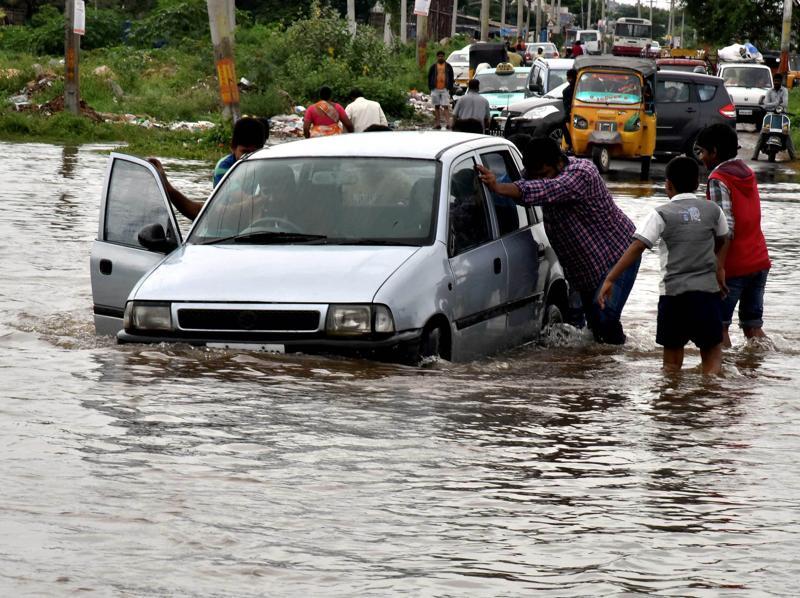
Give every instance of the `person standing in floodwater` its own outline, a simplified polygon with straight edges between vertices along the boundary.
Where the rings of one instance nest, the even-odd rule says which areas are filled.
[[[719,205],[727,219],[731,243],[725,261],[726,284],[729,290],[723,302],[723,342],[725,347],[731,347],[729,329],[737,303],[740,326],[746,338],[758,338],[767,336],[763,330],[763,306],[765,287],[771,264],[766,242],[761,226],[761,213],[760,198],[755,173],[743,160],[737,158],[738,138],[736,131],[727,125],[717,124],[706,128],[699,133],[696,143],[699,157],[710,172],[706,193],[708,199]]]
[[[716,204],[698,198],[695,194],[699,184],[698,165],[692,157],[680,156],[670,161],[666,168],[666,190],[669,202],[652,210],[636,231],[632,243],[607,276],[596,299],[602,308],[607,298],[611,297],[614,283],[632,264],[639,261],[644,250],[659,244],[662,277],[658,307],[656,342],[663,346],[663,369],[672,372],[679,371],[683,363],[685,346],[691,339],[701,351],[702,368],[705,374],[720,374],[723,332],[720,292],[725,292],[724,257],[728,247],[728,225],[724,214]]]

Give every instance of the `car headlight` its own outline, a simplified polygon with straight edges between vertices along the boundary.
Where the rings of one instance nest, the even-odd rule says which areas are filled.
[[[577,129],[588,129],[588,122],[585,118],[578,116],[573,116],[573,126]]]
[[[524,119],[535,120],[539,120],[544,118],[550,115],[558,112],[558,108],[552,105],[547,105],[534,108],[524,114]]]
[[[172,320],[171,307],[170,303],[143,302],[131,301],[126,304],[123,321],[124,330],[154,331],[170,331],[174,330]]]
[[[365,335],[373,332],[380,333],[390,333],[395,331],[392,314],[388,307],[381,305],[331,305],[328,310],[326,324],[326,333],[333,335],[350,336]]]

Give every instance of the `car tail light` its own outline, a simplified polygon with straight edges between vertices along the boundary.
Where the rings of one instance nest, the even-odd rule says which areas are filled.
[[[729,103],[719,109],[719,113],[726,118],[730,118],[735,119],[736,117],[736,112],[734,104]]]

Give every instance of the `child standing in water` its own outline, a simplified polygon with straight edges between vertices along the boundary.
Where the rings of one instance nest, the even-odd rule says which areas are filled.
[[[685,345],[691,340],[700,348],[703,374],[720,374],[723,333],[720,292],[725,291],[723,266],[728,244],[728,224],[722,211],[715,203],[696,197],[699,176],[697,163],[689,157],[676,157],[666,166],[666,192],[671,201],[654,209],[636,230],[632,243],[608,274],[600,290],[597,301],[602,307],[609,296],[614,282],[629,266],[639,259],[645,249],[651,249],[658,241],[662,276],[658,309],[656,342],[663,346],[663,366],[666,371],[680,371],[683,362]]]

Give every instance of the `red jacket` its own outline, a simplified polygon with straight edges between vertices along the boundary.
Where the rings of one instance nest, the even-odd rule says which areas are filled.
[[[748,275],[770,268],[771,264],[764,236],[761,227],[761,214],[760,199],[755,174],[743,161],[737,159],[722,164],[711,173],[708,180],[715,179],[721,181],[730,191],[732,213],[734,221],[734,235],[729,248],[725,265],[726,274],[728,278]]]

